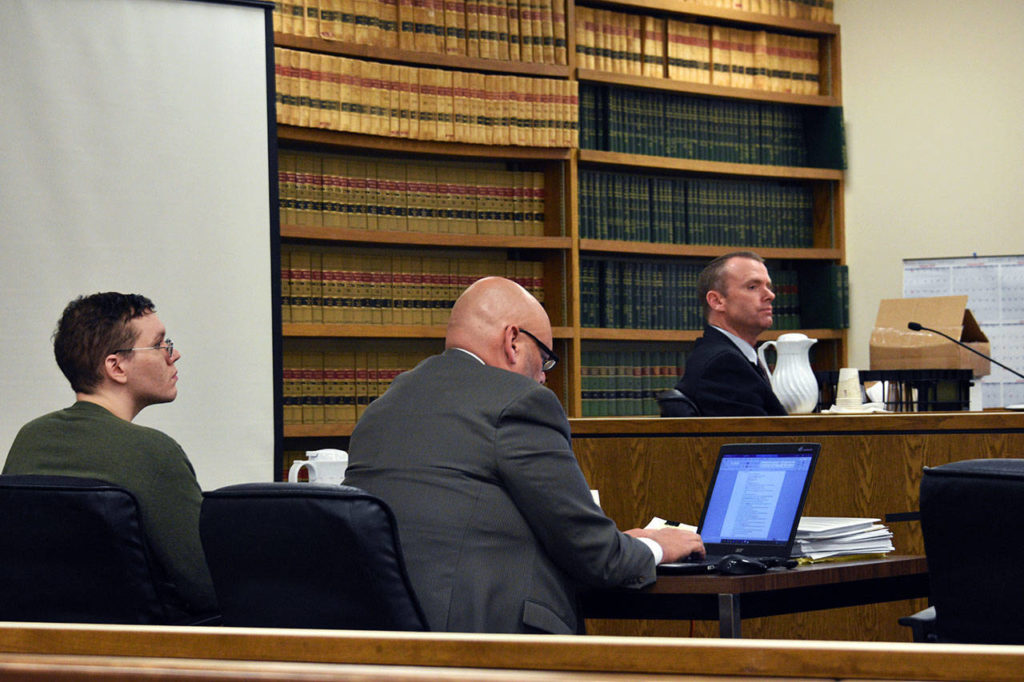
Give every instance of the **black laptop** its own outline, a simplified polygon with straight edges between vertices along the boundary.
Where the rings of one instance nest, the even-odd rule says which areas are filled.
[[[786,561],[789,557],[820,449],[817,443],[746,443],[722,445],[704,504],[697,531],[701,535],[707,554],[703,559],[658,565],[658,572],[664,574],[712,572],[722,557],[731,554],[739,554],[761,560]]]

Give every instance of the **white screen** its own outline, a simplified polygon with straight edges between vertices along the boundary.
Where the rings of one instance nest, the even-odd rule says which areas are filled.
[[[64,305],[78,295],[113,290],[150,296],[183,358],[179,362],[179,394],[175,403],[147,407],[135,421],[164,430],[185,448],[204,488],[272,477],[274,436],[267,96],[266,10],[260,7],[175,0],[4,0],[0,5],[0,279],[3,289],[0,329],[0,457],[5,457],[18,428],[31,418],[71,404],[75,396],[53,360],[51,335]]]

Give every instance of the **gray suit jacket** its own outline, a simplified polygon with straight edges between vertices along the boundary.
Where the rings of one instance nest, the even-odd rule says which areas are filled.
[[[575,596],[580,587],[642,586],[655,581],[653,554],[641,542],[620,532],[595,504],[571,448],[568,421],[554,393],[525,376],[484,365],[463,351],[448,350],[398,377],[386,393],[369,405],[351,436],[346,483],[380,495],[394,510],[409,574],[432,631],[573,633],[583,631]]]

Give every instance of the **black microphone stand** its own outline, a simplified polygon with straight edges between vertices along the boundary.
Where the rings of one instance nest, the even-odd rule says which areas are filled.
[[[996,360],[982,353],[962,342],[940,331],[922,326],[921,324],[914,322],[908,322],[907,328],[913,331],[927,331],[941,336],[991,362],[1003,368],[1024,380],[1024,375]]]

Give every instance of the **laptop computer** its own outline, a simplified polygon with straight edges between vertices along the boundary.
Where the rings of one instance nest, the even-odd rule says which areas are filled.
[[[820,449],[818,443],[746,443],[742,444],[726,444],[721,447],[705,500],[697,529],[703,540],[707,555],[704,559],[662,564],[657,567],[660,574],[712,572],[722,557],[731,554],[739,554],[760,560],[771,559],[782,561],[789,559],[797,528]]]

